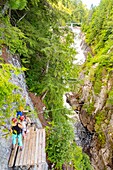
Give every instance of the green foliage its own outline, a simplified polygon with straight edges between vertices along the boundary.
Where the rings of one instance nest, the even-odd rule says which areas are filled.
[[[93,170],[93,168],[91,166],[89,158],[85,153],[83,153],[81,148],[79,147],[74,143],[73,146],[74,152],[74,156],[73,154],[74,158],[74,162],[73,160],[74,168],[77,170]]]
[[[96,114],[95,121],[96,121],[95,124],[95,129],[98,135],[98,139],[99,139],[101,145],[104,145],[105,143],[105,135],[103,131],[101,130],[101,126],[107,118],[107,114],[106,111],[102,110],[104,111],[101,111]]]
[[[73,21],[80,23],[84,22],[86,19],[88,14],[87,10],[88,11],[85,7],[83,3],[81,3],[83,2],[79,0],[75,1],[77,0],[73,1],[72,2],[72,10],[73,8],[72,12],[71,16],[72,16]]]
[[[11,78],[11,70],[14,70],[12,71],[16,73],[14,74],[18,74],[19,72],[19,70],[18,70],[10,64],[2,64],[1,62],[0,67],[0,97],[1,95],[0,100],[0,118],[1,116],[0,121],[0,125],[4,125],[6,121],[6,120],[10,120],[10,117],[14,115],[15,115],[16,110],[15,112],[16,107],[13,111],[12,109],[14,105],[14,103],[21,103],[21,97],[18,93],[14,93],[14,91],[20,90],[19,89],[16,85],[12,84],[10,80]]]
[[[9,0],[9,2],[10,8],[16,10],[16,9],[20,10],[24,9],[27,3],[27,0]]]
[[[91,82],[92,82],[95,94],[99,95],[98,94],[100,93],[102,85],[105,85],[106,84],[105,79],[107,80],[108,79],[108,75],[112,70],[112,57],[108,57],[108,55],[100,55],[96,56],[93,58],[89,58],[91,59],[86,62],[84,67],[86,71],[86,75],[87,73]]]
[[[0,34],[2,38],[1,38],[0,42],[0,46],[2,46],[2,44],[4,44],[8,46],[10,50],[11,53],[16,54],[14,53],[19,53],[21,56],[21,54],[26,56],[27,54],[28,49],[27,49],[25,41],[26,41],[26,37],[24,35],[21,31],[21,30],[16,27],[13,27],[9,22],[9,18],[7,17],[1,17],[2,22],[3,26],[1,27],[0,28]]]
[[[108,95],[107,102],[107,104],[112,106],[113,104],[113,90],[111,90]]]
[[[94,86],[94,90],[95,94],[99,94],[101,89],[102,83],[102,76],[101,69],[97,69],[99,70],[95,72],[95,77]]]
[[[104,145],[106,142],[106,138],[104,132],[100,132],[99,130],[98,138],[100,142],[101,146],[105,146]],[[97,131],[97,133],[98,133],[98,132]]]
[[[50,127],[48,127],[46,128],[47,134],[47,147],[46,147],[48,155],[48,159],[51,163],[55,163],[55,168],[59,170],[62,169],[62,165],[64,164],[68,164],[67,165],[71,162],[73,163],[75,169],[80,170],[86,169],[88,170],[92,170],[92,169],[89,158],[86,154],[82,153],[82,149],[79,147],[73,142],[74,138],[74,133],[72,129],[72,125],[68,122],[67,121],[62,115],[61,117],[61,112],[56,113],[59,115],[59,120],[57,119],[58,122],[52,122]]]
[[[48,136],[47,137],[47,146],[48,160],[52,161],[51,162],[56,164],[56,168],[62,169],[61,168],[64,163],[68,163],[72,160],[72,156],[73,150],[71,146],[74,138],[74,133],[72,129],[72,127],[62,115],[60,110],[60,112],[57,111],[58,116],[56,120],[56,124],[53,120],[51,127],[48,127],[47,132]]]
[[[97,113],[95,118],[96,122],[97,125],[100,126],[102,122],[106,119],[106,115],[107,116],[105,111],[104,110]]]
[[[102,86],[109,85],[108,80],[112,81],[111,78],[112,73],[113,69],[113,44],[112,46],[113,38],[113,1],[111,0],[101,0],[100,5],[96,8],[91,10],[89,13],[88,19],[85,21],[83,26],[82,27],[85,33],[86,37],[86,41],[90,46],[92,49],[94,56],[93,58],[88,58],[88,62],[86,63],[84,67],[89,76],[90,70],[91,72],[91,79],[90,79],[93,84],[95,94],[99,94],[102,88]],[[107,111],[100,111],[100,112],[96,114],[96,118],[95,129],[97,134],[98,132],[98,136],[101,145],[104,145],[106,141],[106,137],[104,133],[101,128],[101,127],[105,122],[104,123],[105,120],[109,121],[107,115],[106,115],[109,109],[110,111],[111,110],[113,102],[112,95],[113,97],[113,90],[108,88],[108,97],[106,100]],[[92,67],[96,67],[93,71]]]
[[[87,104],[87,111],[89,115],[91,115],[95,108],[94,106],[94,102],[91,103],[91,101],[88,106]]]
[[[94,52],[98,53],[100,50],[105,48],[105,45],[107,41],[109,41],[113,31],[112,25],[113,7],[113,2],[112,0],[108,1],[108,0],[106,2],[103,0],[102,0],[100,4],[96,9],[92,9],[89,14],[90,20],[89,19],[85,21],[86,23],[85,25],[84,23],[83,30],[87,33],[86,35],[87,43],[93,46],[94,46]],[[107,15],[107,20],[106,18]]]
[[[70,30],[66,28],[61,28],[62,24],[67,25],[65,24],[68,20],[70,21],[76,18],[77,22],[81,22],[86,11],[85,10],[80,0],[79,2],[79,6],[73,5],[72,1],[66,1],[64,2],[60,0],[58,2],[51,0],[46,1],[32,0],[26,1],[28,0],[10,0],[9,3],[11,12],[9,16],[8,8],[6,12],[4,17],[1,17],[1,22],[0,33],[1,37],[0,44],[4,44],[8,46],[11,53],[18,53],[20,56],[23,63],[22,63],[26,68],[27,83],[30,91],[34,92],[41,96],[45,93],[46,95],[44,99],[47,109],[51,111],[48,113],[47,118],[53,123],[51,127],[47,130],[47,151],[48,159],[53,163],[54,163],[57,169],[61,169],[63,163],[69,164],[69,162],[75,159],[74,155],[73,145],[74,133],[72,128],[67,117],[67,110],[58,108],[63,108],[63,94],[70,90],[70,83],[69,79],[75,79],[78,75],[79,67],[77,68],[73,63],[76,52],[71,46],[73,42],[73,35]],[[12,102],[19,101],[18,97],[12,95],[12,100],[9,101],[10,107]],[[10,90],[8,89],[6,97],[13,89],[13,85]],[[11,107],[6,112],[9,115]],[[76,10],[75,14],[74,12],[75,8]],[[82,152],[79,153],[82,154]]]

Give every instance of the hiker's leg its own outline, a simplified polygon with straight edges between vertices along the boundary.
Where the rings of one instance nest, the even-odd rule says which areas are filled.
[[[23,140],[25,138],[26,134],[24,130],[23,129],[22,134]]]
[[[19,134],[18,137],[18,144],[21,148],[22,146],[22,134]]]
[[[17,135],[16,134],[12,134],[12,138],[13,150],[15,146],[16,145],[16,141]]]

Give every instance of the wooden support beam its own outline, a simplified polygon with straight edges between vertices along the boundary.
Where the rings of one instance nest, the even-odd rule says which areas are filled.
[[[18,145],[15,145],[15,148],[11,151],[11,155],[10,156],[8,165],[10,168],[14,166],[15,158],[17,153]]]

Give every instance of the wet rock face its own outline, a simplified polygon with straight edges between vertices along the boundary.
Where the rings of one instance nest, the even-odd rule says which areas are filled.
[[[88,53],[92,54],[93,57],[93,54],[91,49],[87,44],[85,41],[85,37],[84,33],[81,32],[80,35],[81,40],[82,39],[80,46],[81,45],[83,52],[87,60],[87,55]]]
[[[84,105],[84,101],[80,101],[79,95],[75,93],[68,93],[66,94],[67,100],[67,101],[72,107],[75,112],[75,114],[79,114],[79,120],[78,118],[74,125],[75,139],[75,143],[76,141],[77,145],[82,147],[83,149],[84,150],[89,153],[89,149],[92,138],[92,131],[90,132],[88,128],[87,130],[87,123],[88,125],[87,118],[89,117],[85,118],[85,113],[82,112],[84,116],[81,116],[81,114],[82,106]],[[85,119],[84,120],[84,121],[81,120]],[[90,124],[90,121],[89,122]]]
[[[79,95],[75,93],[68,93],[64,94],[66,95],[66,102],[69,103],[70,107],[71,105],[73,109],[75,111],[80,111],[84,103],[84,101],[79,101],[80,99],[79,100]]]
[[[7,138],[6,139],[4,134],[0,129],[0,170],[8,170],[8,160],[10,155],[11,149],[11,142],[12,144],[10,136]]]
[[[86,153],[90,154],[89,151],[90,145],[92,138],[92,134],[80,123],[82,122],[77,121],[74,125],[74,127],[75,131],[74,129],[75,135],[75,141],[78,146],[81,146]]]
[[[90,70],[85,69],[88,71],[85,75],[85,70],[83,70],[80,74],[79,79],[84,81],[78,92],[74,93],[70,93],[66,94],[67,100],[67,101],[72,107],[75,112],[79,114],[79,117],[80,121],[79,123],[75,125],[78,141],[76,140],[77,144],[84,147],[83,143],[87,142],[85,149],[84,149],[89,155],[91,159],[91,162],[94,168],[94,170],[113,170],[113,105],[111,101],[113,101],[113,98],[111,94],[110,98],[110,102],[108,102],[109,95],[110,91],[113,91],[113,75],[112,73],[108,73],[107,69],[102,67],[102,71],[100,75],[102,75],[101,79],[98,84],[98,79],[97,80],[94,73],[98,74],[98,72],[94,71],[98,68],[99,64],[100,63],[96,63],[91,66]],[[78,29],[79,38],[83,40],[81,41],[80,42],[80,46],[83,51],[84,56],[85,54],[85,59],[87,59],[87,56],[88,52],[94,57],[92,52],[91,50],[87,45],[85,41],[85,35],[81,32]],[[87,133],[90,136],[91,133],[91,140],[87,138]],[[78,129],[80,128],[80,129],[83,133],[79,133]],[[85,134],[84,129],[86,129],[86,130]],[[85,142],[80,142],[83,140]],[[98,87],[99,85],[99,89],[98,91]],[[96,82],[97,84],[95,87]],[[83,127],[79,126],[82,125]],[[97,90],[97,92],[94,91]],[[85,137],[86,141],[84,139]]]
[[[91,133],[95,132],[94,131],[94,127],[95,119],[91,116],[89,116],[85,110],[81,110],[79,117],[80,117],[80,120],[86,129]]]
[[[86,128],[90,135],[91,133],[92,135],[91,140],[89,140],[90,144],[85,146],[89,146],[84,149],[85,152],[88,153],[91,159],[91,162],[94,168],[94,170],[105,170],[103,169],[109,170],[113,170],[113,109],[112,104],[109,103],[108,100],[110,90],[112,90],[113,84],[113,78],[110,74],[110,76],[102,77],[102,81],[103,85],[102,85],[99,93],[97,96],[94,92],[93,85],[90,81],[90,76],[85,77],[84,85],[82,86],[81,93],[77,94],[73,93],[67,95],[68,97],[68,101],[72,107],[78,110],[79,110],[79,116],[81,123],[82,124],[84,128]],[[88,110],[93,100],[93,109],[89,112]],[[84,102],[80,108],[79,104],[81,101],[85,101]],[[81,132],[81,137],[83,134],[83,139],[84,137],[84,133],[82,134]]]
[[[113,129],[112,125],[113,121],[112,122],[113,118],[112,117],[113,111],[112,107],[106,102],[108,97],[108,94],[112,88],[113,82],[111,75],[109,79],[103,76],[102,80],[103,84],[101,87],[100,93],[97,95],[95,95],[93,90],[93,86],[90,82],[90,79],[86,81],[89,81],[89,87],[87,87],[87,91],[85,90],[86,88],[86,83],[84,83],[83,90],[83,95],[82,95],[85,102],[86,103],[90,103],[93,99],[94,103],[94,107],[90,114],[86,111],[88,110],[84,108],[82,108],[80,115],[80,119],[83,124],[91,133],[91,131],[93,132],[94,130],[94,137],[92,138],[90,150],[91,160],[93,166],[95,170],[104,170],[102,169],[112,170],[113,168],[113,132],[112,134]],[[100,116],[101,118],[102,116],[103,120],[100,120],[100,124],[97,132],[96,128],[98,124],[97,123],[97,118],[99,119]],[[88,91],[92,91],[92,93],[87,93]],[[89,98],[91,99],[89,102]],[[97,115],[100,114],[99,116]],[[96,134],[96,138],[95,136]]]

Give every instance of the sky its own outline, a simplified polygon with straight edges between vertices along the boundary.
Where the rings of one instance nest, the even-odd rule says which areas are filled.
[[[83,3],[87,5],[88,8],[92,7],[91,6],[92,3],[94,5],[92,6],[97,6],[99,4],[100,0],[82,0]]]

